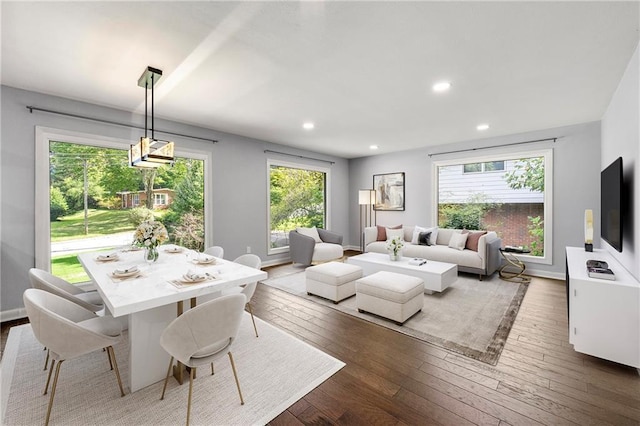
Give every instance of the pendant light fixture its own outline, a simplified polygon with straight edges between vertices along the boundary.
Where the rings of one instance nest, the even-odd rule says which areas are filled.
[[[162,165],[167,164],[173,165],[175,160],[174,153],[174,143],[170,141],[160,140],[155,138],[154,129],[154,89],[155,83],[159,80],[162,75],[162,71],[158,69],[148,66],[138,80],[138,86],[145,88],[145,134],[137,144],[131,145],[129,153],[129,162],[131,167],[148,168],[156,168]],[[151,137],[148,137],[148,111],[147,92],[151,87]]]

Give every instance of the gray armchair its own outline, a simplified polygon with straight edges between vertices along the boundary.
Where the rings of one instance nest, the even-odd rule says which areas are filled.
[[[321,242],[318,242],[312,237],[300,234],[296,230],[290,231],[289,236],[290,255],[293,263],[299,263],[306,266],[316,263],[321,263],[342,258],[344,254],[342,244],[343,236],[337,233],[319,228],[317,229]]]

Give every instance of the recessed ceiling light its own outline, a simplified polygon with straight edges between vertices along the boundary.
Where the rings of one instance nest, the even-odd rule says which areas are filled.
[[[482,131],[489,129],[490,126],[487,124],[481,124],[477,126],[477,130]]]
[[[380,149],[379,148],[379,146],[377,145],[371,145],[370,144],[369,149],[374,150]]]
[[[303,128],[307,130],[315,129],[314,128],[315,126],[313,122],[307,122],[303,123]]]
[[[434,84],[432,87],[433,91],[438,92],[443,92],[448,91],[451,87],[451,83],[446,81],[445,81]]]

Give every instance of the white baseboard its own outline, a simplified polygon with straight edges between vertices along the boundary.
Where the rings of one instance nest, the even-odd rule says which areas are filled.
[[[24,308],[15,308],[17,309],[13,309],[5,311],[1,311],[0,314],[0,322],[12,321],[15,320],[25,318],[27,317],[26,309]]]

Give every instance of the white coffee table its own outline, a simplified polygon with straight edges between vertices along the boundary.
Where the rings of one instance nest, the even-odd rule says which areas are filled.
[[[398,261],[391,261],[388,254],[372,253],[365,253],[363,254],[347,258],[347,262],[361,267],[365,276],[381,271],[388,271],[413,276],[420,278],[424,281],[425,293],[430,294],[434,291],[439,292],[443,291],[450,285],[457,280],[458,272],[457,264],[453,264],[428,260],[426,264],[419,266],[410,265],[408,261],[412,258],[404,257]]]

